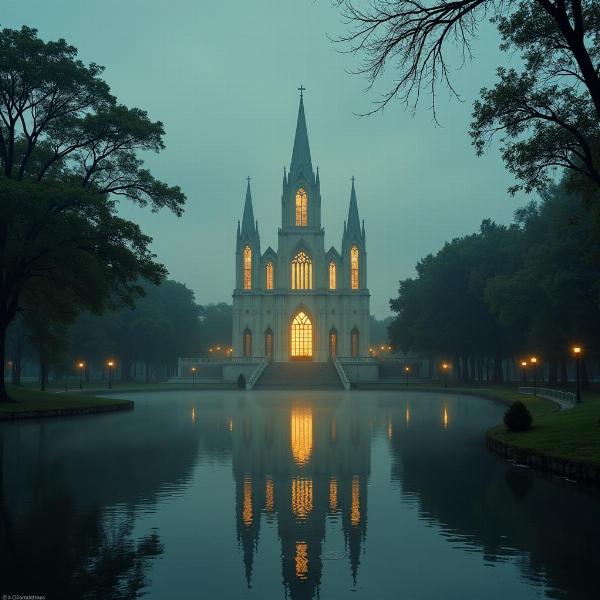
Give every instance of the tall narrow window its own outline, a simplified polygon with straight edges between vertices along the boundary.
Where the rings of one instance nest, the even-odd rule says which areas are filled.
[[[307,195],[304,189],[300,188],[296,193],[296,202],[295,206],[296,210],[296,217],[295,222],[296,226],[308,226],[308,200]]]
[[[273,352],[273,334],[272,329],[268,328],[265,333],[265,356],[269,358],[272,358]]]
[[[250,330],[246,329],[243,336],[243,356],[247,358],[252,356],[252,334]]]
[[[244,280],[244,289],[248,290],[252,289],[252,249],[247,245],[244,249],[243,256]]]
[[[312,289],[312,262],[309,256],[303,252],[299,252],[294,257],[291,264],[291,285],[292,289]]]
[[[333,260],[329,264],[329,289],[331,290],[335,290],[336,288],[336,264]]]
[[[311,320],[302,310],[294,318],[292,322],[290,335],[291,343],[291,358],[294,360],[311,359],[313,355],[313,326]]]
[[[351,289],[355,290],[359,288],[359,251],[357,247],[353,246],[350,253],[351,255]]]
[[[337,333],[335,329],[332,329],[329,334],[329,353],[331,358],[335,358],[337,355]]]
[[[268,262],[266,266],[266,289],[268,290],[272,290],[273,288],[273,266],[272,262]]]
[[[351,333],[351,356],[356,359],[359,355],[359,334],[357,329],[353,329]]]

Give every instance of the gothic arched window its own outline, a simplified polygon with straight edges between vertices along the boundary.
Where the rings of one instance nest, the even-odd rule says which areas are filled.
[[[243,252],[243,261],[244,279],[243,281],[245,290],[249,290],[252,289],[252,251],[250,247],[246,246]]]
[[[304,189],[301,188],[296,191],[295,206],[295,222],[296,226],[308,226],[308,200],[307,195]]]
[[[355,327],[351,332],[351,356],[356,359],[359,355],[359,332]]]
[[[272,290],[273,288],[273,264],[272,262],[268,262],[266,266],[266,270],[265,274],[266,280],[266,289],[268,290]]]
[[[351,265],[351,289],[355,290],[359,288],[359,251],[357,246],[353,246],[350,251]]]
[[[243,335],[243,356],[248,358],[252,356],[252,334],[250,330],[246,328]]]
[[[329,274],[329,289],[331,290],[335,290],[336,288],[336,264],[333,260],[329,264],[328,270]]]
[[[291,264],[291,285],[292,289],[312,289],[312,262],[309,256],[300,250],[294,257]]]

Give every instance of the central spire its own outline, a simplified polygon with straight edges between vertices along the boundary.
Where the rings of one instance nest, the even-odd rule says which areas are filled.
[[[301,86],[300,91],[301,91],[297,123],[289,175],[295,179],[299,174],[303,174],[305,178],[313,178],[313,174],[309,144],[305,116],[303,100],[303,91],[306,89]]]

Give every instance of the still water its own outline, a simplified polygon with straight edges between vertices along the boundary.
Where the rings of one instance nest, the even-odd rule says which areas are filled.
[[[173,392],[128,395],[137,402],[134,412],[0,425],[1,458],[0,593],[44,594],[48,600],[79,598],[220,599],[346,598],[461,599],[599,598],[600,491],[508,463],[484,450],[483,431],[500,420],[505,407],[483,399],[455,395],[385,392]]]

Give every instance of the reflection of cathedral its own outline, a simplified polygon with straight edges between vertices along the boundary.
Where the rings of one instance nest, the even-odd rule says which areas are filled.
[[[281,547],[283,583],[292,598],[312,598],[318,592],[322,573],[322,546],[325,536],[326,519],[338,517],[341,521],[352,577],[356,580],[362,545],[366,534],[367,486],[370,464],[370,441],[366,421],[345,411],[337,414],[334,406],[321,407],[300,401],[289,405],[261,410],[246,410],[232,417],[232,456],[236,490],[236,513],[238,540],[242,546],[247,584],[251,585],[253,561],[258,548],[261,519],[276,519]]]

